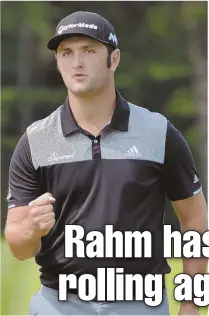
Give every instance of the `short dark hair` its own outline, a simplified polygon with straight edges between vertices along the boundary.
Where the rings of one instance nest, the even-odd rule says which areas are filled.
[[[111,55],[112,53],[115,49],[116,48],[111,45],[107,44],[104,46],[106,46],[108,51],[107,66],[109,69],[111,66]]]

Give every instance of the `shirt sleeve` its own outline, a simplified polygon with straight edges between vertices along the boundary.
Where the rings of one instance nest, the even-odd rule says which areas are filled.
[[[7,200],[9,209],[19,206],[23,206],[27,205],[33,200],[40,196],[40,192],[38,171],[34,168],[31,156],[30,148],[27,133],[24,133],[17,145],[12,156],[10,163],[9,170],[8,191]]]
[[[186,141],[180,132],[168,121],[167,130],[165,150],[165,159],[163,167],[163,184],[165,192],[169,200],[172,201],[180,200],[188,198],[200,192],[202,189],[198,174],[193,157],[191,150],[188,145]]]

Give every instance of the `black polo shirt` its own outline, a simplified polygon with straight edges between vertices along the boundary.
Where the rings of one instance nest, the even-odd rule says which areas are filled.
[[[151,273],[165,274],[170,272],[170,268],[163,256],[163,227],[165,202],[167,197],[172,201],[188,198],[199,192],[201,188],[191,151],[181,133],[162,115],[127,102],[117,93],[117,104],[110,124],[106,126],[98,137],[93,136],[79,127],[74,119],[67,99],[64,104],[47,117],[29,126],[17,145],[11,160],[9,172],[9,187],[8,202],[9,208],[26,205],[30,202],[46,192],[50,192],[56,200],[54,207],[56,223],[48,235],[42,238],[42,249],[35,259],[40,266],[41,276],[41,281],[44,285],[58,289],[58,275],[62,273],[81,275],[87,273],[95,275],[98,267],[123,267],[125,273],[138,273],[144,275]],[[93,230],[99,231],[103,233],[107,224],[113,225],[114,230],[125,231],[150,231],[153,237],[152,250],[153,255],[151,259],[143,258],[64,258],[64,233],[66,224],[82,225],[86,233]]]

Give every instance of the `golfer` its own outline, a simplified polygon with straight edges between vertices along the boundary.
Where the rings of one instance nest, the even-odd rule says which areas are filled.
[[[120,53],[117,36],[113,26],[105,19],[94,12],[74,12],[60,21],[52,38],[48,41],[48,49],[55,53],[57,67],[67,89],[66,99],[49,116],[30,125],[20,139],[15,149],[11,160],[9,174],[8,212],[5,235],[12,253],[19,261],[33,258],[40,267],[41,289],[30,299],[30,315],[169,315],[169,309],[165,281],[163,287],[163,302],[158,306],[152,307],[141,301],[107,301],[101,302],[96,299],[89,302],[80,299],[76,289],[68,291],[68,301],[58,300],[59,274],[73,274],[78,277],[87,274],[96,275],[98,268],[123,268],[126,273],[143,275],[154,274],[166,275],[171,270],[163,254],[163,231],[164,209],[166,198],[171,201],[181,224],[182,231],[193,230],[200,232],[207,230],[207,218],[206,207],[199,179],[190,149],[181,134],[164,116],[129,102],[123,98],[115,87],[114,74],[120,62]],[[95,230],[103,233],[107,224],[112,225],[117,231],[151,231],[153,238],[153,251],[152,258],[79,258],[75,255],[71,258],[65,257],[65,225],[81,225],[86,233]],[[207,260],[184,260],[184,273],[191,275],[205,273]],[[198,315],[198,308],[191,303],[182,303],[178,315]]]

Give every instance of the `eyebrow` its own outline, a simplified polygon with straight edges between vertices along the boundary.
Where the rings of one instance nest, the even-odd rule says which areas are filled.
[[[92,43],[93,44],[87,44],[80,47],[84,49],[91,48],[96,48],[96,45]],[[61,47],[60,50],[63,51],[71,50],[73,48],[67,47]]]
[[[71,48],[66,48],[68,47],[64,48],[66,47],[62,48],[60,48],[60,51],[64,51],[71,50]]]
[[[95,48],[95,44],[91,44],[83,46],[83,48]]]

